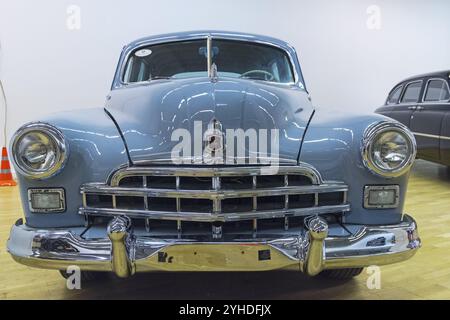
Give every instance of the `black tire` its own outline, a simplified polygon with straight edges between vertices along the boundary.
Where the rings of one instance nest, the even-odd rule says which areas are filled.
[[[335,269],[325,270],[320,273],[320,275],[325,277],[327,278],[339,280],[349,280],[359,275],[363,270],[363,268],[350,268],[346,269]]]
[[[81,271],[81,273],[80,280],[83,282],[90,282],[98,280],[104,278],[106,274],[103,272],[83,271]],[[59,271],[61,275],[64,279],[68,279],[71,275],[72,274],[68,274],[65,270],[59,270]]]

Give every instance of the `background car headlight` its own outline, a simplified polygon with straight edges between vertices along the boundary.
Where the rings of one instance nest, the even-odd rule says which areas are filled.
[[[52,176],[58,173],[64,167],[68,154],[68,150],[66,142],[62,133],[55,127],[45,123],[30,123],[20,128],[15,134],[12,140],[12,145],[11,149],[14,162],[16,166],[16,170],[23,175],[29,178],[38,179],[44,179]]]
[[[363,161],[366,167],[373,172],[382,176],[389,177],[396,177],[401,175],[408,171],[414,161],[417,151],[415,139],[411,132],[404,126],[398,123],[382,122],[368,128],[365,133],[362,144],[362,155]]]

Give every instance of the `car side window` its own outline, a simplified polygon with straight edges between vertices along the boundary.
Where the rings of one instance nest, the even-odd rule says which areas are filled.
[[[403,86],[401,86],[403,85],[399,86],[392,91],[387,100],[387,104],[393,104],[397,103],[401,93]]]
[[[447,82],[441,79],[432,79],[428,81],[428,82],[426,91],[424,101],[431,102],[442,101],[446,101],[450,99],[450,95],[449,88]]]
[[[416,81],[408,84],[405,89],[404,93],[401,100],[402,103],[409,103],[418,102],[421,89],[422,85],[422,81]]]

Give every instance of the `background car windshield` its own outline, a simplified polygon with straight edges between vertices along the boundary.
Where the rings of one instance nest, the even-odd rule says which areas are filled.
[[[167,43],[138,48],[131,54],[126,66],[123,80],[127,83],[146,81],[161,78],[207,77],[207,40],[198,40]],[[228,77],[254,79],[283,83],[293,83],[294,79],[290,61],[283,50],[271,46],[240,41],[212,39],[212,62],[216,65],[219,77]]]

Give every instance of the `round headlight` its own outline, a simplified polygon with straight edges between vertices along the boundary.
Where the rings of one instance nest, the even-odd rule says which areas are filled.
[[[12,155],[17,171],[28,178],[39,179],[43,179],[48,178],[58,173],[63,167],[67,159],[68,151],[66,143],[63,134],[55,127],[45,123],[31,123],[19,128],[12,140]]]
[[[408,171],[414,161],[417,151],[415,139],[409,129],[398,123],[383,122],[369,127],[365,132],[362,144],[362,153],[363,161],[366,167],[373,172],[382,176],[389,177],[396,177],[401,175]]]

